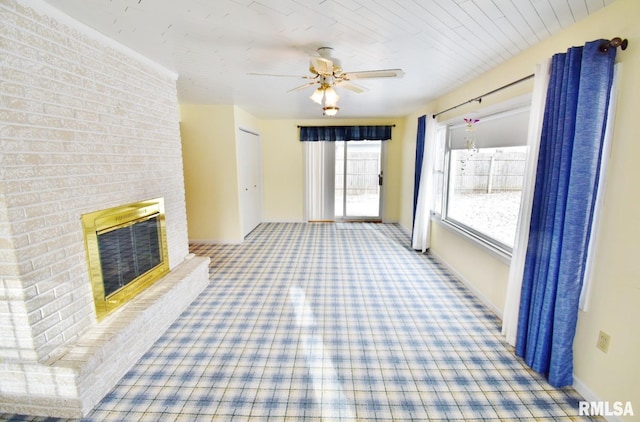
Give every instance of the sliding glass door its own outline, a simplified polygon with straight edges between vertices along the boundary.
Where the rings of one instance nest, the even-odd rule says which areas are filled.
[[[381,201],[383,181],[382,165],[383,161],[383,143],[379,141],[350,141],[346,142],[335,142],[335,220],[381,220]]]

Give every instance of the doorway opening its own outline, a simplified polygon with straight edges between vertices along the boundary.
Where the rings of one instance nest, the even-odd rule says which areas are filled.
[[[343,141],[335,143],[335,219],[342,221],[371,221],[380,222],[382,215],[381,211],[383,178],[383,141]]]

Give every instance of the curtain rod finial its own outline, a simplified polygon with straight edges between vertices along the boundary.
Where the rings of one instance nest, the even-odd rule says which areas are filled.
[[[609,50],[610,47],[615,48],[620,47],[623,51],[627,49],[628,44],[628,40],[626,39],[621,39],[620,37],[616,37],[608,41],[604,41],[600,44],[599,49],[600,52],[605,53]]]
[[[619,37],[614,37],[616,38],[611,39],[609,45],[615,48],[620,46],[622,50],[626,50],[626,49],[628,45],[628,41],[629,40],[625,39],[624,40]]]

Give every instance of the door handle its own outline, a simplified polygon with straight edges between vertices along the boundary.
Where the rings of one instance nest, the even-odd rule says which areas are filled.
[[[378,182],[379,186],[382,186],[383,184],[383,178],[382,174],[379,174],[378,177]]]

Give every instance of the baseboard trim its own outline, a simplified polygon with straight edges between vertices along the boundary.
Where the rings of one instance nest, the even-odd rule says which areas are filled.
[[[574,375],[573,380],[573,387],[586,401],[595,402],[599,402],[603,400],[595,394],[587,385]],[[609,422],[625,422],[621,417],[613,415],[602,416]]]
[[[486,306],[497,316],[502,320],[503,316],[502,310],[501,310],[496,306],[483,294],[468,280],[452,267],[449,263],[436,253],[429,249],[428,254],[435,260],[440,264],[446,268],[450,273],[463,284]]]
[[[191,239],[190,237],[189,242],[190,243],[204,244],[211,245],[221,245],[238,244],[238,245],[242,243],[242,241],[219,240],[211,239]]]

